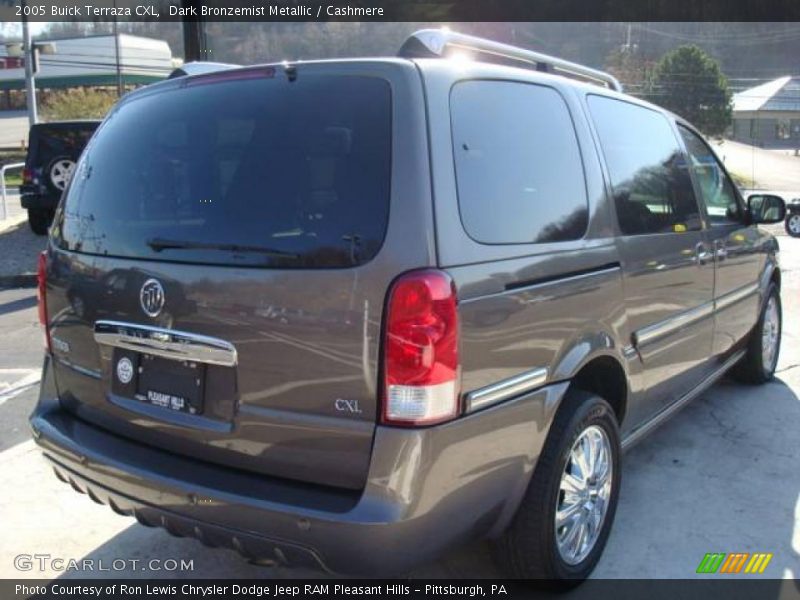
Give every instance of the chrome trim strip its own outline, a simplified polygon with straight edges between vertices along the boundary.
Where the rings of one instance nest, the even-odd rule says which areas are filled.
[[[638,347],[645,345],[685,327],[710,316],[714,313],[714,302],[707,302],[697,307],[678,314],[634,332],[633,337],[634,345]]]
[[[76,364],[60,356],[55,356],[56,361],[63,366],[83,375],[96,379],[102,379],[102,373]]]
[[[96,321],[94,329],[94,339],[99,344],[145,353],[176,360],[183,360],[232,367],[238,364],[238,356],[235,347],[230,343],[220,339],[187,332],[117,321]]]
[[[744,356],[746,350],[740,350],[725,361],[721,367],[709,375],[695,388],[657,414],[627,435],[622,442],[622,449],[627,450],[640,441],[649,433],[662,424],[690,402],[704,392],[720,379],[734,364]]]
[[[547,381],[548,373],[548,368],[537,368],[511,377],[470,392],[465,395],[465,411],[469,413],[498,403],[542,386]]]
[[[683,328],[724,309],[759,291],[758,283],[753,283],[734,290],[710,302],[705,303],[697,307],[678,314],[634,332],[633,337],[634,345],[640,347]]]
[[[723,310],[753,294],[757,293],[759,289],[758,283],[753,283],[734,290],[722,296],[716,300],[716,310],[718,311]]]

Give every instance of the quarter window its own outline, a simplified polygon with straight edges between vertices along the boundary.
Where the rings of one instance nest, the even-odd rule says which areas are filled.
[[[596,126],[601,146],[607,162],[619,225],[623,235],[635,235],[691,231],[701,229],[701,220],[686,163],[669,122],[660,112],[620,100],[592,95],[588,99],[591,114]]]
[[[466,231],[476,241],[487,244],[543,243],[579,239],[585,234],[588,221],[588,206],[583,166],[571,117],[561,96],[552,88],[524,83],[489,81],[469,81],[456,84],[451,93],[452,136],[460,214]]]

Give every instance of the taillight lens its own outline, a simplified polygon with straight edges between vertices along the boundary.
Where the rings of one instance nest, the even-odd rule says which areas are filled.
[[[46,300],[46,280],[47,258],[46,251],[39,253],[37,269],[37,294],[39,322],[43,326],[45,338],[45,344],[48,352],[51,352],[51,343],[48,325],[48,318]]]
[[[384,392],[382,418],[384,423],[400,425],[428,425],[457,417],[459,406],[459,377],[457,300],[454,283],[448,275],[438,270],[422,270],[408,273],[397,279],[390,290],[387,308],[384,353]]]
[[[33,181],[33,173],[31,169],[25,168],[24,168],[22,172],[22,179],[24,184],[31,184]]]

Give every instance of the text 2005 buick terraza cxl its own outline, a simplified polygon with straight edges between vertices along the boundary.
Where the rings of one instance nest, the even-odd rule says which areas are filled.
[[[783,200],[764,194],[743,199],[704,139],[683,119],[621,93],[613,76],[555,58],[450,32],[422,31],[408,39],[397,58],[325,61],[237,68],[206,64],[202,75],[185,74],[127,95],[102,124],[85,149],[59,208],[40,267],[40,313],[48,341],[40,399],[30,422],[39,445],[59,476],[112,509],[207,544],[231,547],[250,558],[358,574],[402,574],[433,560],[447,548],[482,535],[493,540],[496,561],[511,576],[574,583],[590,575],[610,534],[620,486],[621,452],[731,369],[743,380],[759,384],[773,377],[780,344],[781,312],[777,242],[757,225],[784,219]],[[473,61],[451,60],[452,47],[471,49]]]

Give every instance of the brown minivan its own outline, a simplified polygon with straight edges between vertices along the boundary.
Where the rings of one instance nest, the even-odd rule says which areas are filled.
[[[83,153],[57,212],[39,274],[40,314],[48,339],[40,399],[31,420],[34,436],[59,477],[118,512],[210,545],[230,547],[252,559],[354,574],[402,574],[473,537],[492,538],[498,562],[512,576],[575,583],[590,575],[609,536],[620,487],[620,453],[730,370],[749,383],[765,382],[774,374],[782,331],[777,241],[756,225],[784,219],[783,200],[766,194],[743,198],[706,142],[691,125],[655,106],[622,94],[613,76],[537,53],[451,32],[427,30],[410,37],[397,58],[286,63],[184,75],[128,94],[106,118]]]

